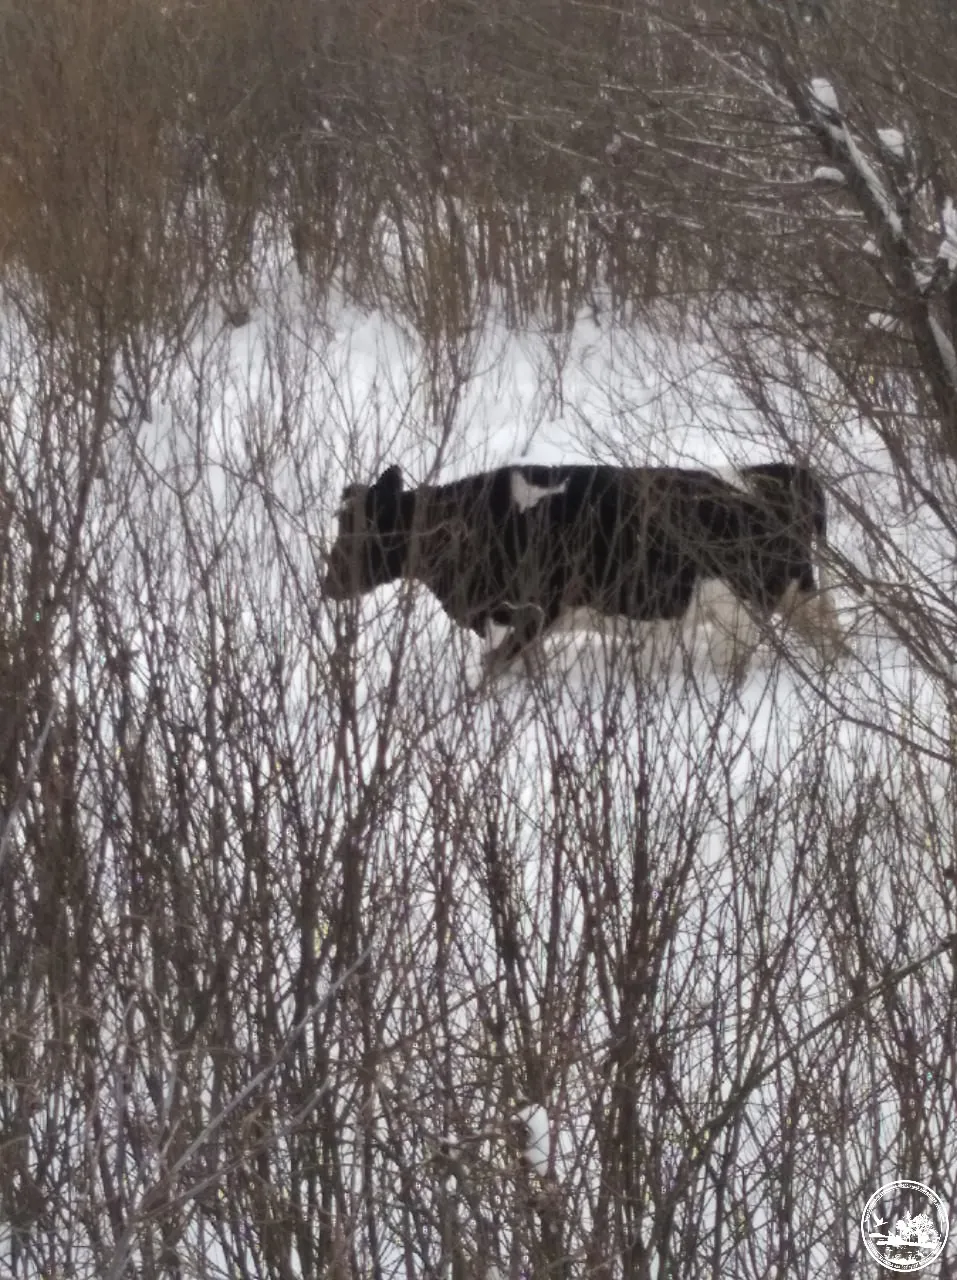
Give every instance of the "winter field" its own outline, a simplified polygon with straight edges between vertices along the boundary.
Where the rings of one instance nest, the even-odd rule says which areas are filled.
[[[825,0],[439,3],[356,0],[29,0],[0,10],[0,1013],[0,1280],[853,1280],[884,1273],[872,1250],[956,1280],[957,1252],[911,1191],[878,1192],[894,1179],[919,1180],[957,1214],[957,670],[957,8],[937,0]],[[409,582],[337,605],[321,590],[344,487],[400,465],[410,486],[508,464],[586,461],[719,467],[780,459],[812,464],[829,494],[829,535],[822,568],[849,650],[828,666],[779,621],[767,631],[741,688],[720,676],[706,627],[680,639],[661,626],[554,635],[540,664],[484,679],[482,643]]]
[[[680,341],[584,313],[571,334],[505,331],[492,307],[457,343],[427,344],[389,315],[308,298],[290,264],[272,262],[249,323],[235,330],[206,315],[182,350],[162,354],[146,392],[121,371],[107,427],[89,405],[51,406],[43,362],[10,315],[1,331],[0,380],[10,422],[8,474],[74,527],[80,587],[36,610],[58,674],[36,697],[36,759],[71,759],[81,781],[76,810],[57,808],[50,769],[29,776],[3,839],[4,875],[36,871],[31,912],[51,911],[46,971],[23,975],[17,1072],[36,1086],[4,1104],[24,1212],[0,1225],[1,1264],[11,1275],[313,1275],[322,1256],[334,1276],[846,1276],[867,1274],[858,1219],[870,1192],[898,1177],[920,1178],[956,1205],[954,1010],[952,700],[949,663],[957,528],[907,487],[877,432],[834,411],[826,376],[806,360],[801,396],[781,382],[760,413],[710,341]],[[711,668],[707,645],[650,659],[633,637],[565,636],[550,642],[547,669],[479,686],[480,642],[456,630],[422,588],[384,588],[355,607],[330,604],[317,589],[342,487],[399,462],[410,482],[452,478],[516,460],[720,465],[807,456],[830,485],[833,586],[854,654],[826,671],[785,634],[762,646],[743,690],[731,691]],[[41,816],[63,823],[64,859],[46,870],[30,862]],[[76,439],[108,431],[103,470],[84,478]],[[56,973],[92,955],[68,1004],[58,997]],[[42,557],[25,524],[19,551],[35,566]]]

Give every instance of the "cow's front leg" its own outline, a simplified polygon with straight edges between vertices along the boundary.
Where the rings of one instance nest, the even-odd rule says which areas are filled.
[[[489,675],[500,674],[522,656],[531,657],[540,643],[542,636],[555,619],[549,612],[538,606],[525,606],[513,614],[511,629],[500,643],[484,655],[483,664]]]
[[[699,582],[694,599],[686,615],[685,626],[693,628],[702,622],[709,624],[712,630],[709,647],[713,664],[718,674],[729,679],[736,688],[744,682],[760,636],[760,631],[746,603],[729,584],[720,579],[712,578]]]

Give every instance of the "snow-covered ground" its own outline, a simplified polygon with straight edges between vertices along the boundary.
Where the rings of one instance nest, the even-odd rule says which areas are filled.
[[[560,963],[566,982],[588,973],[588,918],[600,903],[613,930],[629,928],[614,899],[601,899],[598,866],[621,888],[648,886],[650,918],[668,955],[648,1018],[661,1028],[687,1021],[673,1064],[686,1111],[664,1125],[675,1162],[688,1155],[692,1122],[703,1125],[767,1030],[746,1011],[764,1001],[794,1041],[841,1003],[832,962],[815,931],[800,932],[801,887],[827,874],[827,853],[806,838],[814,787],[831,805],[850,804],[865,775],[898,799],[904,773],[926,746],[941,759],[921,774],[941,798],[939,832],[925,831],[926,797],[914,795],[909,847],[950,837],[946,790],[951,727],[939,680],[910,662],[900,645],[873,622],[855,637],[855,656],[827,675],[764,651],[740,694],[730,698],[702,650],[693,660],[623,668],[600,638],[562,638],[540,684],[513,675],[475,694],[480,642],[456,631],[423,590],[385,588],[359,607],[356,677],[359,770],[374,768],[389,681],[397,679],[399,709],[389,746],[409,757],[395,799],[396,823],[370,834],[370,866],[387,876],[391,858],[424,859],[404,887],[411,916],[426,922],[436,906],[427,853],[409,842],[409,831],[427,831],[437,789],[436,760],[454,760],[459,855],[453,920],[460,971],[478,986],[501,979],[493,913],[478,885],[489,870],[481,830],[469,828],[493,790],[501,798],[505,864],[513,871],[528,1016],[537,1027],[554,992],[555,922],[561,920]],[[342,487],[398,462],[411,481],[452,478],[515,460],[548,463],[589,460],[717,466],[782,457],[782,447],[705,346],[603,325],[584,314],[571,337],[506,332],[492,314],[453,378],[417,339],[385,316],[331,303],[319,314],[281,274],[246,328],[197,334],[193,358],[172,363],[152,400],[150,418],[116,439],[113,464],[164,553],[157,589],[163,617],[156,617],[133,548],[113,564],[117,584],[161,626],[201,640],[193,572],[204,553],[229,585],[246,644],[257,644],[255,620],[272,611],[276,627],[315,631],[319,655],[335,650],[334,609],[315,589]],[[900,559],[937,581],[957,550],[941,523],[903,509],[881,442],[861,423],[847,422],[819,447],[816,460],[864,510],[881,509],[881,532]],[[524,1100],[525,1163],[546,1177],[556,1138],[555,1174],[588,1185],[594,1173],[582,1152],[596,1064],[623,1009],[617,996],[596,995],[590,1017],[578,1030],[583,1053],[555,1075],[549,1096]],[[338,709],[322,702],[328,683],[300,663],[288,673],[288,699],[310,725],[316,788],[338,787],[330,765]],[[556,881],[552,857],[563,788],[578,787],[595,817],[607,805],[606,845],[583,846]],[[908,850],[875,837],[872,885],[875,927],[882,936],[899,882],[916,876]],[[831,538],[838,552],[866,573],[870,546],[858,520],[835,503]],[[763,1083],[753,1091],[750,1145],[737,1158],[753,1162],[777,1120]],[[304,576],[304,599],[279,598],[270,571],[281,549]],[[750,947],[757,936],[789,959],[773,990]],[[181,698],[201,721],[206,694],[197,670],[181,672]],[[795,796],[792,827],[777,812],[760,831],[772,795]],[[761,901],[742,890],[757,848],[763,850]],[[664,1098],[638,1099],[642,1123],[659,1124]],[[92,520],[106,531],[119,506],[102,494]],[[860,599],[839,589],[841,610],[858,619]],[[136,624],[128,642],[134,651],[155,643]],[[461,1029],[466,1035],[476,1010],[465,993]],[[668,884],[683,875],[681,902],[668,903]],[[398,1037],[406,1023],[400,1007],[386,1029]],[[202,555],[187,533],[205,527]],[[389,965],[393,936],[377,961]],[[714,1211],[706,1192],[703,1221]]]

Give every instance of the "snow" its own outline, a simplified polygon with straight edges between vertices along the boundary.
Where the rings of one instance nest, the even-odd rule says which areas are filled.
[[[597,778],[596,758],[614,699],[615,748],[603,765],[612,817],[604,843],[575,852],[560,890],[560,964],[569,969],[584,950],[581,894],[596,855],[607,859],[606,876],[616,876],[633,854],[632,761],[642,760],[652,798],[649,819],[656,893],[693,846],[693,893],[676,928],[665,981],[650,1016],[658,1019],[676,999],[688,1028],[675,1087],[707,1120],[714,1061],[747,1042],[735,1001],[748,1005],[749,978],[735,994],[744,906],[735,896],[738,851],[762,818],[762,794],[797,796],[820,753],[837,808],[853,805],[858,758],[880,779],[900,779],[908,766],[903,750],[881,727],[907,717],[906,739],[943,751],[948,748],[946,712],[933,678],[915,669],[895,642],[874,627],[855,641],[856,657],[826,686],[827,700],[765,651],[733,708],[723,705],[721,685],[703,661],[691,679],[681,662],[617,686],[610,648],[590,640],[555,646],[539,691],[520,678],[504,681],[463,712],[460,676],[478,661],[479,641],[455,630],[424,592],[385,589],[362,605],[356,648],[356,771],[370,770],[381,716],[381,692],[397,671],[410,757],[409,777],[397,786],[395,821],[369,834],[372,857],[386,887],[405,824],[425,830],[433,804],[431,762],[467,750],[451,805],[459,805],[463,867],[452,889],[458,945],[469,956],[470,980],[463,983],[463,1046],[474,1014],[471,992],[500,978],[477,873],[482,851],[470,820],[469,797],[486,785],[501,796],[504,831],[527,914],[518,922],[533,1033],[542,1021],[538,995],[544,988],[550,835],[562,780]],[[287,279],[245,330],[203,338],[215,385],[198,385],[195,360],[175,367],[135,445],[171,490],[169,502],[133,485],[149,514],[216,512],[234,580],[248,596],[236,622],[254,647],[251,604],[271,598],[269,539],[236,518],[261,519],[257,493],[234,482],[265,449],[263,479],[283,501],[281,520],[287,551],[308,569],[327,541],[341,487],[348,480],[370,480],[388,462],[400,462],[413,480],[451,478],[500,463],[593,460],[694,464],[718,469],[781,454],[783,444],[726,374],[712,347],[639,329],[604,328],[584,315],[567,341],[545,332],[508,333],[494,310],[484,317],[448,439],[433,416],[426,375],[428,353],[409,326],[382,312],[363,312],[334,301],[321,316]],[[880,576],[913,582],[918,568],[947,598],[956,548],[948,530],[902,509],[887,454],[866,424],[843,421],[832,438],[803,441],[823,470],[845,474],[843,488],[865,510],[881,513]],[[561,1103],[523,1105],[523,1160],[541,1178],[559,1164],[567,1131],[586,1135],[598,1085],[590,1065],[600,1060],[621,1009],[600,1007],[597,995],[577,1036],[583,1055],[565,1073]],[[334,787],[330,758],[337,714],[307,671],[289,675],[283,712],[294,717],[298,699],[310,709],[301,784]],[[775,1013],[781,1025],[805,1026],[838,1000],[827,958],[809,937],[795,941],[796,972]],[[759,909],[788,929],[793,855],[802,833],[770,828],[766,897]],[[194,563],[171,534],[169,620],[202,650],[187,579]],[[909,865],[892,833],[867,870],[878,909]],[[874,547],[837,502],[831,530],[838,551],[866,571]],[[402,902],[405,919],[430,919],[428,860],[416,848]],[[754,1159],[775,1134],[773,1097],[758,1090],[748,1117]],[[670,1120],[669,1157],[679,1161],[702,1136],[677,1117]],[[303,408],[282,439],[276,427],[298,384]],[[180,677],[201,718],[206,691],[186,666]],[[331,612],[319,601],[312,640],[328,642]],[[644,1124],[660,1123],[660,1103],[652,1097],[636,1100]],[[705,1017],[714,999],[729,1019],[726,1038]],[[430,1099],[435,1065],[425,1060],[418,1085]],[[576,1191],[587,1183],[588,1145],[582,1140]],[[204,456],[192,459],[191,428],[203,428]],[[940,331],[936,337],[956,378],[954,350]],[[277,600],[276,615],[294,627],[297,611]],[[396,642],[404,620],[411,620],[406,650]],[[377,978],[393,963],[376,951]],[[277,841],[277,882],[283,880],[281,841]],[[127,571],[134,582],[138,563],[130,549]],[[780,412],[790,409],[782,374]],[[912,822],[922,821],[916,786]],[[279,964],[295,965],[294,945]],[[430,962],[419,945],[413,961]]]
[[[549,1171],[550,1153],[549,1120],[545,1108],[539,1105],[527,1105],[517,1112],[518,1119],[524,1124],[527,1136],[527,1141],[522,1157],[535,1171],[539,1176],[544,1177]]]
[[[841,118],[836,93],[829,81],[820,78],[812,80],[810,87],[810,105],[816,109],[820,123],[828,133],[834,146],[856,172],[869,191],[873,202],[885,226],[887,233],[897,240],[903,238],[903,226],[891,195]]]
[[[957,389],[957,354],[951,339],[944,330],[936,316],[930,314],[929,323],[933,337],[952,387]]]
[[[895,159],[904,160],[906,155],[905,141],[903,133],[896,128],[882,128],[877,131],[878,139],[884,150]]]
[[[845,152],[848,162],[856,171],[870,192],[872,199],[882,218],[888,233],[897,241],[903,238],[903,226],[891,196],[845,125],[841,123],[825,122],[825,126],[839,148]]]
[[[824,78],[813,78],[810,84],[810,90],[813,99],[828,112],[839,113],[838,98],[831,82]]]
[[[938,260],[944,262],[951,272],[957,269],[957,211],[952,198],[948,195],[944,202],[941,214],[941,228],[944,235],[937,254]]]
[[[814,171],[812,175],[812,180],[818,182],[824,182],[838,184],[845,184],[846,180],[845,176],[841,170],[832,166],[818,166]]]
[[[869,327],[885,332],[891,333],[899,331],[901,327],[899,319],[888,312],[873,311],[868,314],[867,321]]]
[[[947,236],[951,238],[957,239],[957,211],[952,198],[949,195],[944,202],[941,218],[944,231]]]

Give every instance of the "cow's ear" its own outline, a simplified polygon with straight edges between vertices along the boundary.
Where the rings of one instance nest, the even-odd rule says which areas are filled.
[[[397,500],[403,488],[403,477],[399,465],[392,465],[382,473],[374,486],[377,494],[386,499]]]

